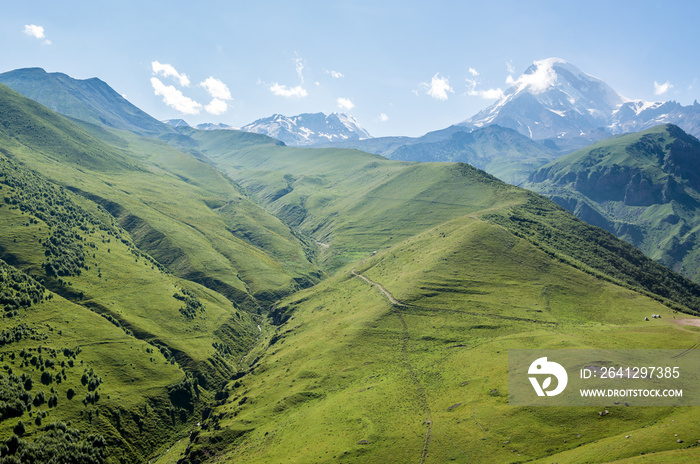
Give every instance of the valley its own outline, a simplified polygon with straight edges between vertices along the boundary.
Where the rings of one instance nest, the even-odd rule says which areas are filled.
[[[681,151],[649,151],[665,167],[661,189],[695,198],[684,163],[698,140],[669,125],[601,142],[589,151],[563,155],[510,129],[454,130],[450,144],[427,138],[401,149],[416,159],[392,159],[351,148],[289,146],[267,135],[229,129],[203,130],[151,121],[139,130],[136,120],[145,118],[96,81],[76,81],[33,71],[12,75],[40,77],[43,86],[59,85],[70,97],[93,88],[110,97],[54,100],[56,112],[0,84],[0,289],[4,313],[0,347],[2,462],[37,462],[56,455],[70,462],[154,462],[158,463],[259,462],[647,462],[647,456],[674,462],[696,462],[700,456],[697,407],[643,407],[609,404],[603,416],[599,407],[516,407],[508,404],[508,350],[534,348],[695,349],[699,343],[700,285],[679,274],[613,235],[619,228],[591,226],[560,206],[569,197],[603,211],[572,190],[560,191],[574,177],[572,165],[595,166],[585,158],[599,153],[600,169],[619,170],[626,147],[680,145]],[[459,160],[497,165],[503,176],[545,182],[554,201]],[[465,156],[424,163],[419,154],[453,152]],[[693,209],[675,198],[669,208]],[[641,167],[649,182],[661,183]],[[465,155],[465,145],[482,147]],[[690,258],[682,266],[697,270]],[[32,93],[42,86],[24,84]]]

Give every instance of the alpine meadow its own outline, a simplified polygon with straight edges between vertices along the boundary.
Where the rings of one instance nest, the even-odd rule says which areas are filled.
[[[277,50],[299,41],[283,23],[310,24],[285,5],[272,12],[247,5],[234,14],[216,1],[206,7],[215,17],[205,34],[200,10],[185,22],[177,2],[158,20],[192,33],[186,43],[135,15],[134,34],[114,35],[133,19],[115,11],[113,25],[86,24],[97,12],[80,12],[80,26],[51,6],[55,19],[12,13],[19,48],[43,47],[27,66],[12,53],[0,77],[0,463],[112,464],[317,463],[700,463],[700,401],[689,387],[678,401],[643,407],[635,398],[605,398],[582,405],[517,405],[512,377],[547,364],[547,357],[513,368],[513,350],[590,353],[594,350],[677,350],[679,363],[700,350],[700,139],[700,104],[684,104],[696,81],[654,81],[655,97],[676,95],[679,102],[624,98],[612,86],[561,58],[529,57],[521,75],[509,60],[505,91],[490,82],[486,72],[463,66],[463,76],[427,72],[422,82],[412,78],[407,56],[387,36],[420,50],[410,34],[438,36],[442,29],[420,29],[431,18],[454,40],[457,22],[409,4],[392,23],[384,5],[340,2],[332,7],[338,37],[323,27],[313,43],[329,57],[326,65],[304,59],[294,48],[283,66],[286,80],[267,77]],[[48,55],[83,40],[82,70],[46,71],[61,60]],[[347,25],[361,25],[356,33],[385,38],[373,56],[361,37],[353,47],[335,42]],[[154,45],[141,41],[161,34],[162,56],[171,63],[201,53],[189,76],[151,56]],[[394,118],[429,120],[431,129],[376,136]],[[458,99],[489,99],[490,103],[457,119],[439,109]],[[568,373],[570,398],[584,370],[610,366],[608,359],[595,359]],[[403,90],[405,101],[386,88],[360,98],[350,79]],[[530,378],[533,398],[552,396],[551,378]],[[246,89],[226,86],[226,72],[258,82]],[[221,21],[233,16],[226,28],[247,64],[235,60]],[[122,67],[130,55],[146,70],[140,75]],[[355,14],[382,19],[389,29],[381,33],[378,21],[352,22]],[[343,56],[375,68],[339,67]],[[681,380],[696,379],[700,365],[680,373]],[[361,106],[387,104],[370,118]],[[612,390],[630,379],[620,374],[607,384]],[[95,43],[70,31],[91,31]],[[432,61],[458,59],[436,51]],[[660,376],[657,388],[677,388]],[[242,42],[238,30],[257,33]],[[410,101],[430,100],[408,111]],[[577,43],[566,38],[554,50]],[[553,373],[560,391],[567,382]],[[280,110],[265,106],[274,97]]]

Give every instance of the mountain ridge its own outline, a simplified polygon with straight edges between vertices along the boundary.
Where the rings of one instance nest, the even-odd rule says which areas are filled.
[[[103,81],[97,78],[79,80],[62,73],[49,73],[41,68],[24,68],[0,74],[0,82],[26,96],[59,113],[92,123],[143,134],[157,135],[169,131],[168,127],[132,104]]]
[[[700,280],[700,270],[696,264],[700,251],[700,236],[697,231],[700,224],[700,171],[697,164],[700,159],[700,141],[673,124],[665,124],[637,133],[632,133],[601,141],[591,146],[560,158],[532,173],[526,187],[549,197],[589,223],[602,227],[638,247],[649,256],[695,281]]]
[[[371,137],[367,131],[360,126],[352,116],[342,113],[332,113],[328,115],[324,113],[305,113],[289,117],[279,114],[275,114],[269,117],[259,119],[251,123],[241,127],[242,131],[252,132],[266,135],[278,139],[291,146],[306,146],[326,142],[330,142],[342,140],[359,140]]]

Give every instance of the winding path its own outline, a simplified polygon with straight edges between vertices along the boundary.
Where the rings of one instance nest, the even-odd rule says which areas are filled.
[[[424,426],[426,425],[423,447],[421,453],[420,464],[424,464],[427,458],[431,440],[432,428],[432,421],[428,402],[426,392],[410,362],[408,356],[408,343],[410,339],[408,328],[402,313],[398,308],[407,307],[412,306],[401,302],[395,298],[385,287],[361,274],[356,273],[354,269],[351,272],[353,276],[358,277],[381,292],[389,301],[394,307],[394,309],[402,325],[403,330],[402,343],[402,348],[403,362],[412,380],[418,391],[422,404],[425,416]]]

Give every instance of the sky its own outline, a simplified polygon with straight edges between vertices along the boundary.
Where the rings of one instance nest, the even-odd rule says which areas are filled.
[[[626,98],[692,104],[700,92],[699,1],[489,1],[342,1],[159,1],[12,0],[4,2],[0,19],[0,72],[38,66],[49,72],[61,72],[79,79],[100,78],[142,110],[161,120],[180,117],[193,125],[206,122],[222,123],[237,127],[277,113],[289,116],[303,113],[342,112],[350,114],[374,136],[402,135],[417,136],[463,121],[489,105],[534,61],[555,56],[604,81]]]

